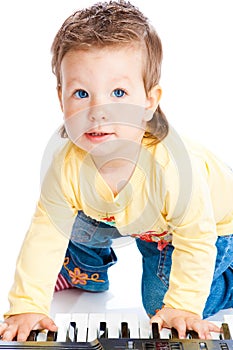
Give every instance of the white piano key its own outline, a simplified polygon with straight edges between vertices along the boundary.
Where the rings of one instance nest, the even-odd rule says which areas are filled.
[[[139,322],[139,330],[140,338],[143,339],[148,339],[152,337],[152,329],[149,319],[148,320],[146,319],[140,319]]]
[[[130,338],[139,338],[139,322],[137,314],[129,313],[122,313],[121,320],[121,322],[126,322],[128,323],[128,327],[130,331]]]
[[[121,326],[121,314],[119,313],[107,313],[106,312],[105,317],[107,323],[108,331],[108,338],[119,338]]]
[[[167,328],[162,328],[162,330],[160,332],[160,339],[170,339],[171,337],[171,330]]]
[[[71,316],[71,321],[72,321],[76,322],[76,326],[78,330],[77,333],[77,342],[86,342],[87,340],[88,319],[88,313],[73,313]]]
[[[37,336],[37,341],[46,341],[47,339],[47,331],[40,331]]]
[[[105,321],[105,314],[103,313],[91,313],[89,314],[88,323],[88,332],[87,339],[89,342],[94,340],[97,339],[98,335],[99,327],[101,321]]]
[[[147,338],[151,339],[153,337],[152,334],[152,327],[149,320],[145,320],[145,319],[143,320],[139,320],[140,330],[140,338],[144,338],[149,339]],[[160,338],[161,339],[170,339],[171,337],[171,330],[167,328],[161,328],[163,329],[159,332]]]
[[[232,315],[228,314],[229,315],[224,315],[224,322],[228,324],[229,329],[231,336],[232,340],[233,338],[233,313]]]
[[[56,326],[57,324],[58,329],[57,340],[59,342],[66,342],[66,338],[67,332],[69,325],[69,324],[71,320],[71,314],[67,313],[57,313],[55,316],[55,321],[54,319]]]

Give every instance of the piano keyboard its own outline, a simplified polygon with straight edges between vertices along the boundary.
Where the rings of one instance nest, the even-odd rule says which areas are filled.
[[[66,313],[58,313],[55,317],[55,322],[58,327],[58,332],[36,331],[32,331],[26,342],[6,342],[0,341],[0,349],[8,350],[23,349],[31,350],[44,349],[81,349],[111,350],[115,349],[122,350],[129,349],[144,350],[148,349],[167,350],[229,350],[233,350],[233,341],[231,337],[233,322],[233,316],[227,314],[224,318],[224,323],[213,322],[222,328],[222,333],[212,333],[212,340],[200,340],[194,331],[188,331],[186,339],[179,339],[176,330],[172,329],[162,329],[161,333],[158,330],[158,325],[155,323],[151,325],[148,319],[139,320],[136,314],[130,313],[109,313],[74,313],[70,314]]]

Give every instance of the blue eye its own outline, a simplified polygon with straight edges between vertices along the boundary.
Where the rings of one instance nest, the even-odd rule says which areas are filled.
[[[81,90],[77,90],[74,95],[78,98],[81,99],[87,98],[88,97],[88,93],[84,90],[80,89]]]
[[[113,95],[118,98],[123,97],[125,95],[125,91],[121,89],[116,89],[113,91]]]

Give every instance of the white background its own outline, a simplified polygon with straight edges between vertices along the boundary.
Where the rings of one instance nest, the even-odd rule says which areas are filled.
[[[62,122],[62,118],[56,94],[56,81],[51,72],[50,59],[50,48],[54,37],[61,24],[76,9],[87,6],[96,2],[88,0],[62,0],[50,1],[9,0],[0,2],[0,98],[1,130],[0,134],[1,150],[0,191],[1,211],[0,278],[0,315],[8,308],[7,293],[12,283],[16,257],[31,219],[40,190],[40,166],[44,150],[51,136]],[[176,130],[189,136],[203,143],[233,167],[232,140],[233,94],[233,62],[232,38],[233,32],[232,9],[232,0],[153,0],[153,10],[150,0],[131,0],[150,18],[163,42],[164,56],[161,85],[164,91],[161,106],[170,122]],[[130,259],[126,260],[131,268]]]

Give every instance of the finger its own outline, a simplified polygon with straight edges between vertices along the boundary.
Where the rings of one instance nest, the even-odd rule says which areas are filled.
[[[211,322],[208,322],[208,328],[204,335],[206,337],[203,339],[212,339],[212,335],[211,332],[221,333],[222,331],[222,329],[216,325]]]
[[[25,322],[25,323],[18,326],[17,335],[17,341],[23,342],[27,340],[33,327],[31,327],[30,323]]]
[[[178,336],[181,340],[182,339],[186,338],[186,324],[185,320],[179,317],[178,317],[171,319],[171,327],[170,325],[171,329],[173,327],[177,330],[178,334]]]
[[[198,320],[194,319],[196,320],[189,320],[187,323],[187,328],[190,329],[191,329],[197,332],[200,339],[211,339],[212,337],[210,332],[213,331],[219,332],[220,331],[219,327],[218,327],[213,324],[209,324],[211,323],[202,320]]]
[[[2,322],[4,323],[0,323],[0,335],[2,335],[6,329],[8,325],[6,324],[8,323]]]
[[[48,317],[43,318],[38,324],[39,326],[38,328],[42,329],[46,329],[52,331],[57,331],[58,329],[58,328],[54,322],[53,320]]]
[[[219,327],[211,322],[208,323],[209,327],[209,330],[212,332],[220,332],[221,331],[220,327]]]
[[[28,328],[22,327],[20,328],[19,329],[17,335],[17,341],[22,342],[26,341],[29,335],[31,330]]]
[[[8,341],[12,341],[15,337],[17,332],[17,328],[16,327],[11,325],[9,326],[7,325],[6,329],[2,334],[2,339],[0,340]]]
[[[159,330],[160,332],[162,328],[165,327],[165,323],[163,319],[158,315],[154,315],[150,320],[151,325],[153,323],[157,323],[159,328]]]
[[[220,333],[221,331],[220,327],[219,327],[211,322],[207,322],[203,321],[205,322],[205,326],[203,330],[203,331],[199,332],[203,334],[200,335],[204,337],[204,339],[212,339],[211,331],[212,332]]]
[[[202,327],[198,330],[197,331],[198,335],[200,339],[212,339],[212,337],[208,327]]]

